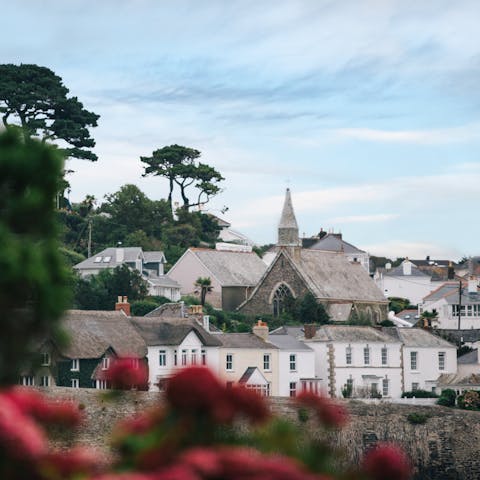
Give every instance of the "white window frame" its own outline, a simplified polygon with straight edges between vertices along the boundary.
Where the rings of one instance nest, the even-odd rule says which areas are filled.
[[[382,378],[382,396],[384,397],[388,397],[389,395],[389,380],[388,378],[384,378],[383,380]]]
[[[381,360],[383,366],[388,365],[388,349],[385,345],[381,350]]]
[[[77,378],[72,378],[71,381],[71,388],[79,388],[79,379]]]
[[[417,382],[412,382],[412,386],[411,391],[413,392],[419,389],[419,383]]]
[[[49,366],[51,365],[51,361],[50,354],[47,352],[42,352],[42,361],[41,366]]]
[[[197,351],[196,349],[192,349],[191,352],[191,365],[196,365],[197,363]]]
[[[411,351],[410,354],[410,369],[415,371],[418,370],[418,352],[416,351]]]
[[[108,389],[108,384],[107,380],[96,380],[96,388],[102,390]]]
[[[71,359],[71,371],[80,371],[80,366],[79,359],[77,358],[73,359]]]
[[[347,365],[351,365],[352,363],[352,349],[351,345],[348,345],[346,348],[346,363]]]
[[[22,385],[25,386],[35,386],[35,377],[32,375],[24,375],[26,376],[22,376]]]
[[[364,357],[364,365],[370,365],[370,348],[368,345],[363,349]]]
[[[178,364],[177,350],[174,350],[174,366],[177,366]]]
[[[269,354],[263,354],[263,367],[264,371],[271,371],[271,355]]]
[[[158,361],[159,366],[162,367],[166,367],[167,365],[167,354],[166,350],[159,350]]]
[[[182,349],[181,354],[181,364],[182,366],[186,366],[188,361],[188,350],[186,349]]]
[[[225,365],[226,371],[233,371],[233,354],[229,353],[230,354],[226,354],[225,361]]]
[[[40,377],[40,387],[50,387],[50,377],[49,375],[45,375]]]
[[[445,352],[441,351],[443,352],[438,352],[438,366],[439,370],[445,370],[446,356],[446,352]]]
[[[201,363],[203,366],[207,365],[207,353],[205,349],[202,349],[201,352]]]
[[[296,397],[297,391],[297,382],[289,382],[289,396],[293,398],[294,397]]]
[[[103,357],[102,360],[102,370],[108,370],[110,362],[109,359],[110,361],[109,357]]]
[[[289,363],[290,371],[293,372],[297,370],[297,355],[295,354],[290,354],[289,357]]]

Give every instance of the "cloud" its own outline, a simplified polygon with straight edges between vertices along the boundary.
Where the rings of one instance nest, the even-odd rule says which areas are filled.
[[[480,139],[480,124],[471,124],[458,127],[424,130],[385,130],[365,128],[344,128],[333,130],[337,135],[344,138],[348,138],[365,141],[376,142],[410,143],[415,144],[443,144],[465,142]]]
[[[362,245],[362,249],[368,251],[371,255],[382,256],[393,259],[397,257],[408,257],[412,259],[424,259],[428,255],[433,259],[448,259],[457,260],[461,258],[462,254],[458,249],[436,243],[395,240],[382,243],[374,244]]]
[[[392,220],[400,217],[400,214],[374,214],[370,215],[358,215],[344,216],[331,218],[326,220],[326,223],[334,224],[353,223],[363,223],[380,222],[384,222]]]

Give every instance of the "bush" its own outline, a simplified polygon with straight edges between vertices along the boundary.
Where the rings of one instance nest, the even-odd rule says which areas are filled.
[[[456,402],[456,393],[454,390],[450,389],[446,389],[442,391],[442,392],[439,399],[438,398],[437,404],[443,406],[454,407]]]
[[[470,410],[480,410],[480,392],[472,390],[463,393],[462,395],[458,396],[457,401],[459,408]]]
[[[419,389],[414,391],[405,392],[402,394],[402,398],[438,398],[439,396],[435,393],[431,391],[428,391]]]
[[[415,425],[420,424],[425,424],[429,417],[429,415],[415,412],[408,415],[407,418],[408,422]]]

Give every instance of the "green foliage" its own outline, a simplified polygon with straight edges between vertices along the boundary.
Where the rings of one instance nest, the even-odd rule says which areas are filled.
[[[25,139],[33,137],[37,137],[44,141],[55,141],[60,140],[66,142],[69,146],[61,150],[66,156],[94,161],[98,158],[90,149],[96,145],[90,135],[88,127],[96,127],[99,116],[86,110],[76,97],[68,97],[69,90],[62,84],[62,79],[48,68],[30,64],[15,65],[11,64],[2,64],[0,68],[0,110],[4,126],[20,125]]]
[[[302,407],[301,406],[298,410],[297,414],[299,422],[304,423],[306,423],[309,419],[309,414],[307,409]]]
[[[395,325],[395,323],[390,320],[387,319],[380,322],[379,325],[383,327],[394,327]]]
[[[457,357],[459,357],[468,353],[472,352],[474,349],[471,347],[464,345],[460,346],[462,347],[457,348]]]
[[[160,305],[155,302],[150,300],[139,300],[131,303],[131,312],[132,316],[143,316],[155,309]]]
[[[196,161],[200,158],[201,154],[198,150],[174,144],[174,145],[164,147],[153,152],[151,157],[140,157],[140,160],[145,164],[145,169],[144,176],[152,175],[164,177],[169,180],[169,188],[168,203],[172,208],[172,197],[175,184],[179,188],[183,203],[183,209],[187,210],[193,206],[199,206],[207,203],[210,199],[221,191],[218,185],[224,179],[219,172],[210,166]],[[187,196],[187,189],[192,186],[197,189],[197,197],[192,203]]]
[[[472,410],[480,410],[480,392],[473,390],[463,392],[463,394],[457,397],[457,402],[459,407],[463,409]]]
[[[63,255],[64,263],[69,266],[71,267],[81,262],[86,258],[85,256],[74,251],[66,248],[62,246],[59,250],[62,255]]]
[[[437,402],[438,405],[446,406],[450,407],[454,407],[456,403],[456,393],[454,390],[450,389],[446,389],[444,390],[443,390]]]
[[[342,389],[342,396],[345,398],[351,398],[353,393],[352,391],[353,389],[352,384],[347,383],[347,384],[344,385]]]
[[[408,422],[414,425],[425,424],[430,417],[428,414],[424,414],[416,412],[407,415],[407,418]]]
[[[304,296],[296,300],[294,308],[294,316],[295,320],[303,324],[306,323],[312,323],[325,324],[329,322],[330,318],[323,304],[319,303],[311,292],[307,292]]]
[[[196,281],[195,282],[195,286],[200,288],[200,303],[202,306],[205,305],[206,296],[213,288],[211,284],[211,280],[210,277],[198,277]]]
[[[129,269],[125,264],[112,270],[106,269],[96,275],[91,276],[87,278],[77,278],[74,289],[74,302],[75,308],[90,310],[113,310],[118,296],[127,296],[130,302],[138,300],[143,300],[147,295],[148,290],[146,282],[145,282],[138,271]]]
[[[364,312],[355,310],[346,324],[350,325],[363,326],[370,326],[372,325],[372,321],[370,317]]]
[[[409,300],[405,298],[397,297],[388,297],[389,303],[389,309],[390,311],[394,311],[394,313],[398,313],[405,309],[410,309],[408,308],[416,309],[417,307],[413,305],[411,305]]]
[[[53,206],[63,166],[61,155],[52,148],[33,140],[23,140],[18,132],[10,129],[0,135],[0,301],[3,323],[0,338],[0,385],[17,382],[19,369],[27,363],[32,342],[38,341],[39,337],[49,333],[60,342],[61,336],[58,327],[59,318],[69,301],[68,278],[57,239],[58,230]]]
[[[405,392],[402,394],[402,398],[438,398],[439,396],[435,393],[431,391],[421,390],[422,389],[418,389],[414,391]]]

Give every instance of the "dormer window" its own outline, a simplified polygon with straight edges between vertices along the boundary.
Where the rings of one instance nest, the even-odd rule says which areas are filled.
[[[95,258],[94,263],[101,263],[102,259],[102,258],[103,257],[99,256]]]
[[[104,357],[103,359],[102,357],[102,370],[107,370],[109,367],[109,359],[108,357]]]

